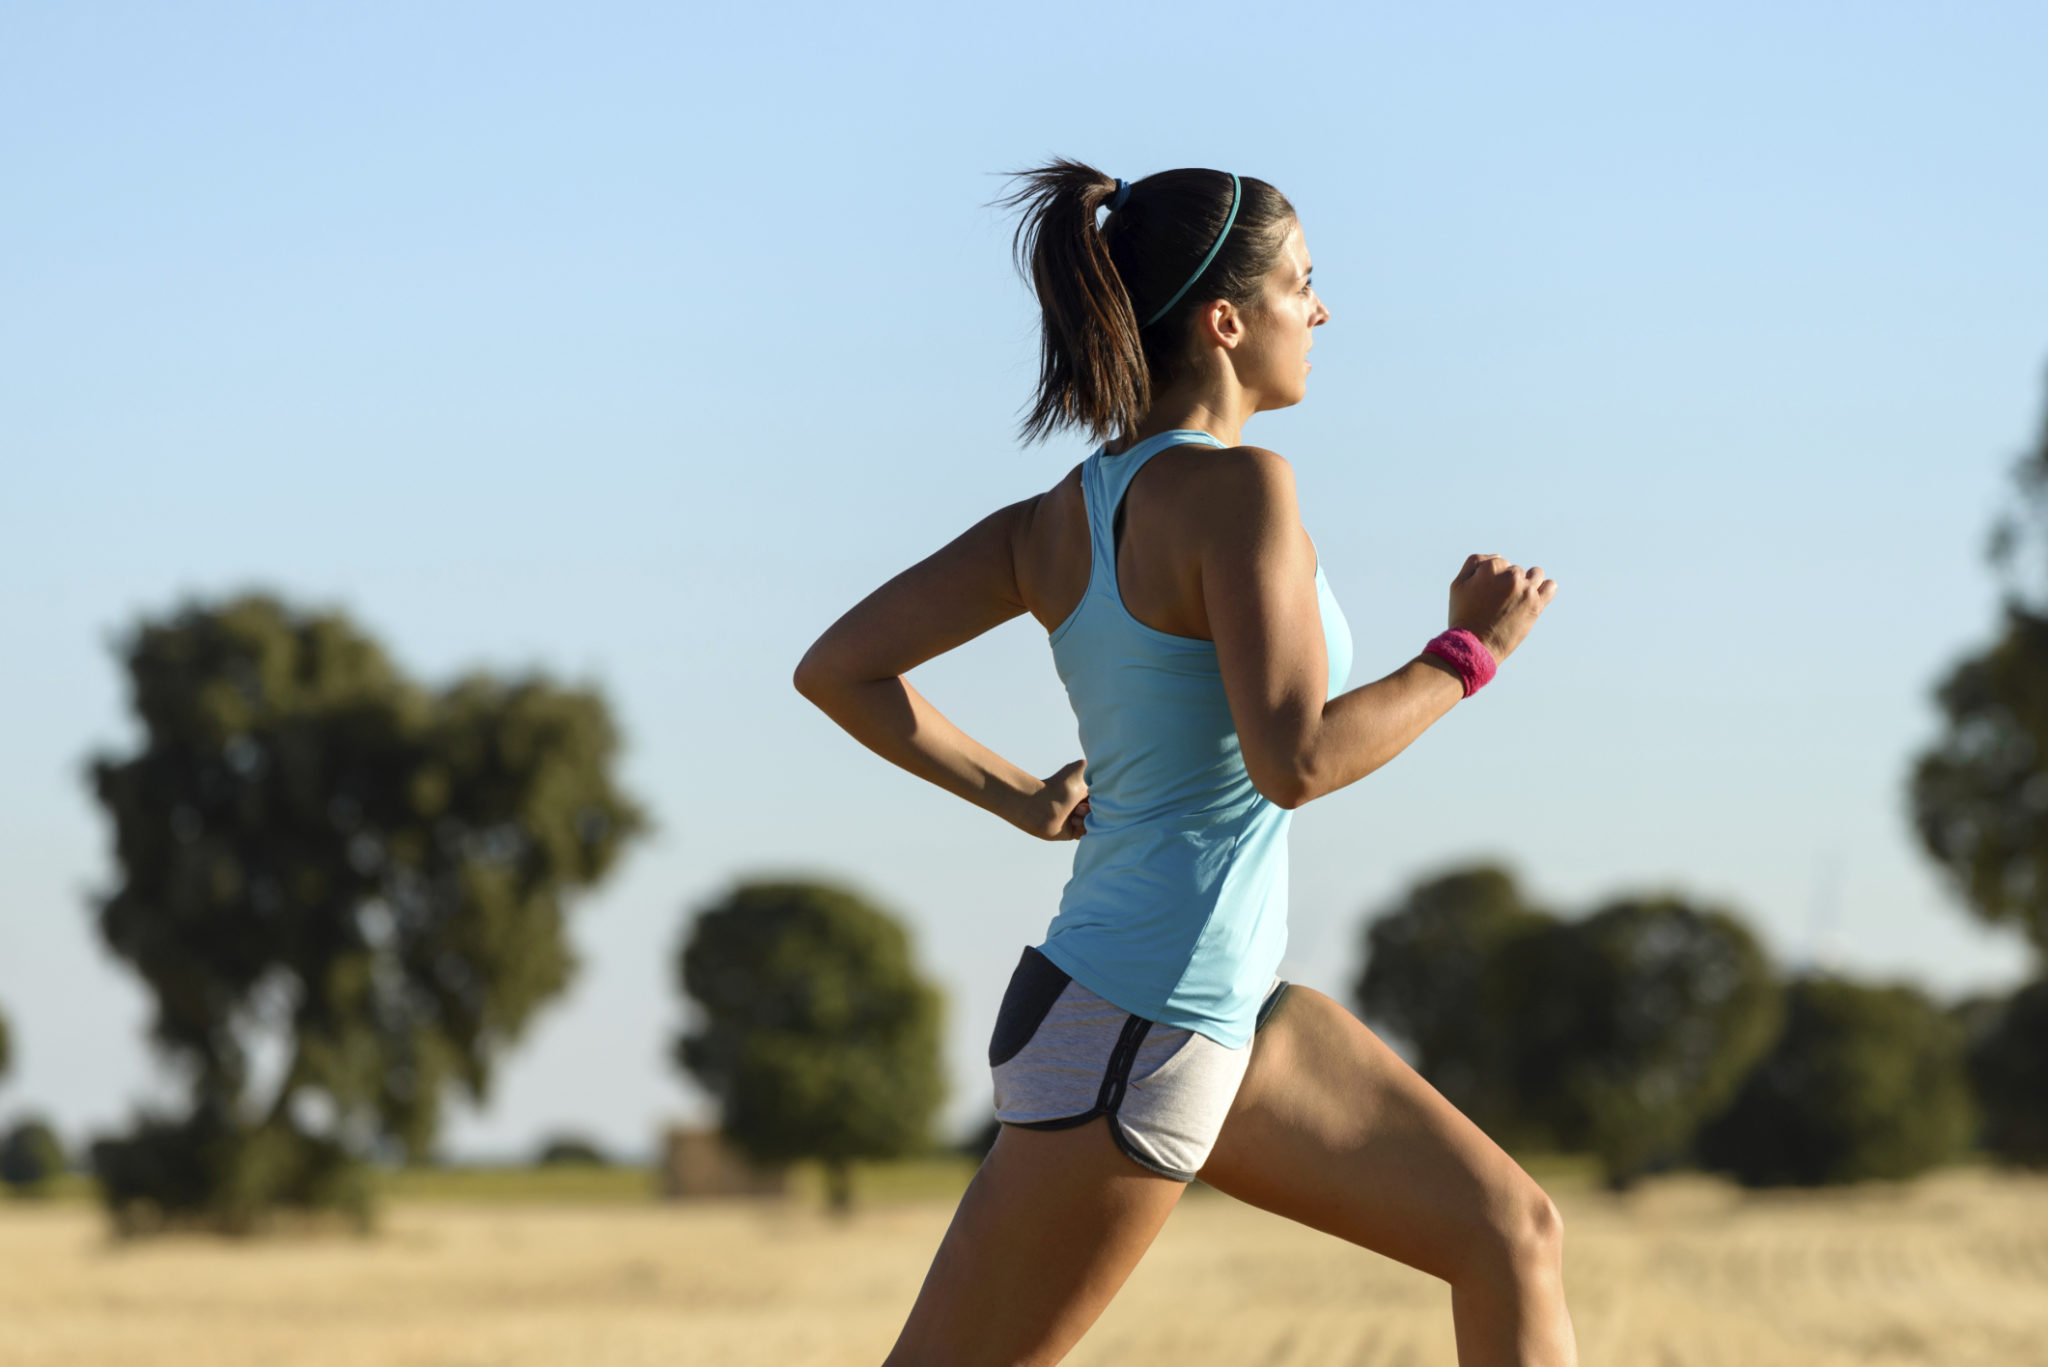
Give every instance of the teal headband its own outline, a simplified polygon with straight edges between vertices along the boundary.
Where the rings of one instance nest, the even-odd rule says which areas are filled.
[[[1173,308],[1209,267],[1230,232],[1236,217],[1241,197],[1239,179],[1235,173],[1229,173],[1232,183],[1232,193],[1229,211],[1223,228],[1195,271],[1164,305],[1140,327],[1148,327],[1155,323]]]

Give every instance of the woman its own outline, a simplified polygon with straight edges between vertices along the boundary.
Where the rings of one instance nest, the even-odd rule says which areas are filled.
[[[1073,425],[1105,443],[1050,490],[999,510],[859,602],[815,642],[796,671],[797,689],[876,753],[1046,840],[1078,840],[1074,869],[1044,942],[1023,950],[990,1043],[1000,1135],[962,1199],[888,1364],[1057,1363],[1100,1315],[1194,1178],[1449,1281],[1460,1364],[1571,1364],[1577,1355],[1562,1289],[1560,1216],[1522,1169],[1332,997],[1276,977],[1285,936],[1287,828],[1294,808],[1364,777],[1397,755],[1512,654],[1555,592],[1555,582],[1494,555],[1470,555],[1450,587],[1450,628],[1394,673],[1346,693],[1352,641],[1300,519],[1288,461],[1239,439],[1247,418],[1304,398],[1314,329],[1331,316],[1314,291],[1303,230],[1288,201],[1264,181],[1201,168],[1166,171],[1129,184],[1064,158],[1019,176],[1016,251],[1043,308],[1042,368],[1025,438]],[[1077,717],[1084,756],[1041,781],[955,729],[902,676],[918,664],[1028,610],[1045,628]]]

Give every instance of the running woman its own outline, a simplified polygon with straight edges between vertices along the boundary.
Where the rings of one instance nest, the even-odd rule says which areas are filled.
[[[1490,553],[1469,555],[1449,587],[1449,628],[1393,673],[1347,692],[1353,642],[1300,517],[1290,462],[1240,438],[1247,419],[1305,398],[1314,329],[1327,322],[1300,222],[1281,192],[1261,180],[1212,169],[1172,169],[1129,183],[1061,158],[1017,176],[1015,251],[1043,310],[1041,368],[1025,440],[1076,427],[1103,443],[1050,490],[999,509],[853,606],[811,646],[794,675],[798,691],[883,757],[1046,841],[1078,840],[1072,874],[1042,943],[1022,949],[989,1044],[999,1137],[958,1206],[886,1367],[1008,1367],[1061,1361],[1122,1285],[1193,1179],[1446,1280],[1461,1367],[1557,1367],[1577,1360],[1562,1284],[1561,1217],[1539,1184],[1337,1001],[1276,974],[1285,943],[1288,829],[1293,809],[1372,774],[1494,674],[1555,594],[1556,582]],[[1027,611],[1043,626],[1077,718],[1083,757],[1040,780],[960,732],[902,677],[917,665]]]

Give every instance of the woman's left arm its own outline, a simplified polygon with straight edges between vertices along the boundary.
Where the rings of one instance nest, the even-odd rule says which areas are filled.
[[[1038,502],[1037,495],[990,514],[940,550],[896,575],[843,614],[807,651],[792,677],[795,688],[868,748],[901,767],[993,813],[1030,834],[1049,840],[1079,839],[1087,806],[1080,759],[1045,780],[1034,777],[961,732],[908,683],[905,673],[1026,611],[1016,576],[1016,548],[1025,535]]]

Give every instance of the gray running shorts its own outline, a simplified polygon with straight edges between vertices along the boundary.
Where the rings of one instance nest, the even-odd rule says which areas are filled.
[[[1073,979],[1036,948],[1027,946],[1002,999],[989,1048],[998,1121],[1034,1130],[1068,1128],[1104,1115],[1121,1151],[1149,1170],[1185,1182],[1193,1179],[1207,1159],[1249,1064],[1253,1042],[1232,1050],[1190,1029],[1165,1025],[1122,1010]],[[1276,975],[1258,1010],[1255,1029],[1261,1027],[1289,984]]]

